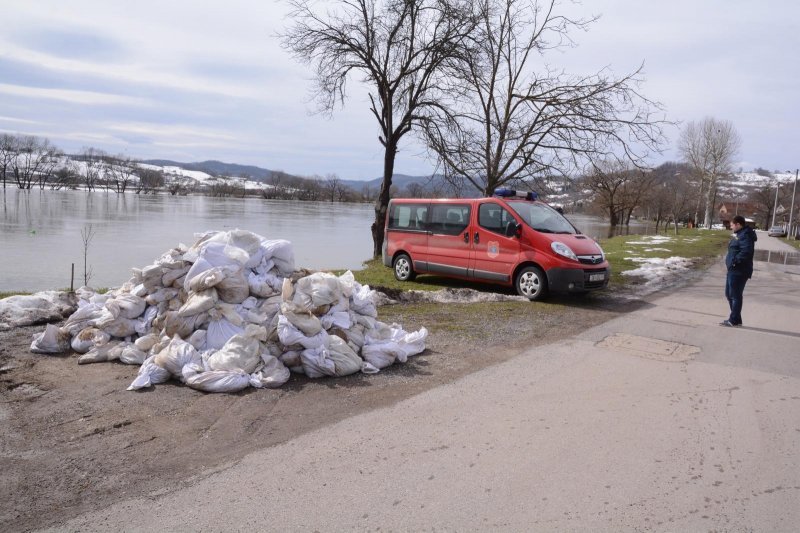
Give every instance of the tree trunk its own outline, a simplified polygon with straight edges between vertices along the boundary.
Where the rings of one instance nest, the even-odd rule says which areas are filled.
[[[375,205],[375,220],[371,226],[371,230],[373,238],[373,258],[381,257],[384,238],[384,229],[390,195],[390,190],[392,183],[394,163],[397,150],[397,144],[390,136],[385,149],[384,164],[384,172],[383,179],[379,193]]]

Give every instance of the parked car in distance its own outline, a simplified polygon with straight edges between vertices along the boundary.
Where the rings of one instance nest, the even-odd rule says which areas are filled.
[[[787,234],[786,229],[780,226],[774,226],[770,228],[768,232],[768,236],[773,237],[786,237]]]

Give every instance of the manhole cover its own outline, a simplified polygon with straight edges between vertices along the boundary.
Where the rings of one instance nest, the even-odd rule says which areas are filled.
[[[700,352],[700,348],[695,346],[652,338],[622,333],[617,333],[603,339],[597,345],[601,347],[616,349],[620,350],[627,354],[649,359],[668,362],[679,362],[691,360]]]

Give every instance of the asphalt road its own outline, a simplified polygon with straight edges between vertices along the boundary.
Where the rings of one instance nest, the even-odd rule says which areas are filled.
[[[384,409],[356,416],[252,455],[222,471],[203,472],[176,491],[122,502],[64,524],[59,530],[341,531],[346,530],[435,531],[747,531],[796,531],[800,520],[800,339],[800,266],[783,264],[781,254],[769,252],[778,263],[757,262],[755,273],[745,292],[743,328],[723,328],[717,324],[727,316],[723,265],[718,264],[700,281],[656,299],[648,306],[558,343],[533,348],[518,357]],[[757,250],[776,252],[788,246],[760,231]]]

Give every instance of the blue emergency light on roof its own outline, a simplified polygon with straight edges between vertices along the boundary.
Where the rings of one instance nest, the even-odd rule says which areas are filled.
[[[531,191],[528,192],[524,191],[517,191],[512,189],[504,188],[498,188],[494,190],[494,195],[500,197],[516,197],[531,201],[538,200],[538,193]]]

